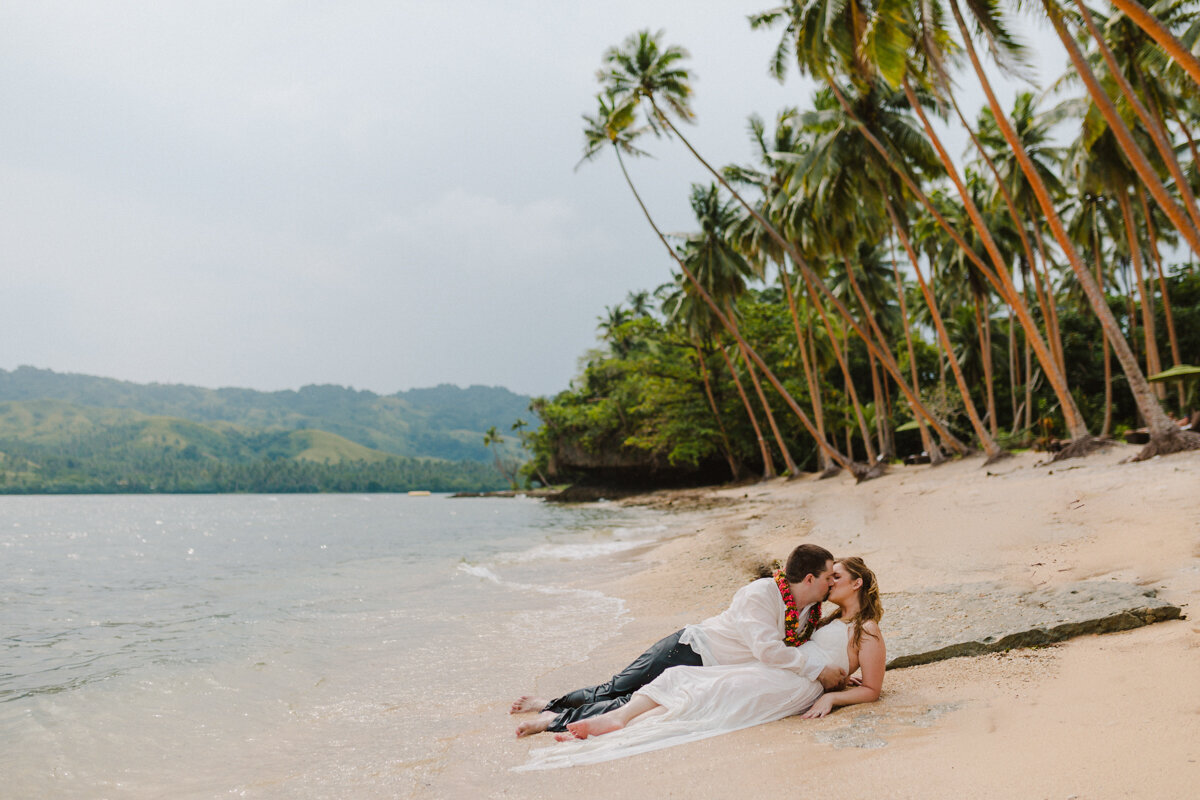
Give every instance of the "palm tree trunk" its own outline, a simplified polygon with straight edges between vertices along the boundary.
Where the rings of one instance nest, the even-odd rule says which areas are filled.
[[[999,103],[983,68],[956,0],[950,0],[950,5],[974,70],[1002,133],[1014,152],[1060,247],[1066,255],[1079,283],[1097,315],[1127,378],[1136,403],[1146,419],[1152,441],[1138,454],[1137,459],[1147,458],[1157,454],[1185,449],[1200,449],[1200,434],[1184,435],[1171,421],[1157,401],[1127,342],[1122,336],[1114,318],[1092,276],[1084,266],[1055,208],[1047,190]]]
[[[1183,117],[1177,108],[1173,108],[1172,111],[1174,120],[1179,126],[1187,142],[1192,159],[1192,165],[1200,165],[1200,152],[1187,124],[1184,122]]]
[[[805,278],[815,284],[868,347],[881,361],[905,394],[910,403],[920,410],[935,428],[944,441],[949,442],[956,448],[965,448],[920,401],[909,389],[897,365],[885,349],[881,349],[853,318],[840,301],[812,269],[794,244],[789,241],[737,192],[728,182],[722,174],[711,166],[658,108],[651,97],[650,101],[657,115],[673,134],[678,137],[688,150],[751,215],[781,248],[790,256],[800,269]]]
[[[984,448],[988,463],[1004,456],[1005,452],[997,444],[980,419],[946,330],[936,301],[924,277],[917,255],[903,230],[890,198],[883,194],[885,207],[909,258],[919,285],[927,304],[938,336],[947,357],[972,427]]]
[[[736,481],[740,480],[741,469],[734,455],[711,384],[704,351],[698,337],[693,337],[693,346],[696,352],[697,358],[706,395],[718,426],[722,444],[722,448],[731,472],[731,480]]]
[[[799,475],[799,471],[781,434],[772,411],[755,370],[752,362],[743,349],[742,356],[744,361],[778,447],[785,462],[785,467],[790,477],[794,478]],[[730,308],[729,317],[732,323],[737,326],[736,318]]]
[[[977,296],[974,305],[974,314],[980,351],[984,373],[988,422],[988,427],[993,439],[998,435],[995,398],[993,383],[993,367],[991,353],[991,343],[990,320],[986,314],[980,309],[981,304],[986,303],[986,298]]]
[[[1088,436],[1086,425],[1069,391],[1061,365],[1050,365],[1052,354],[1047,351],[1035,324],[1021,300],[1012,281],[998,247],[953,162],[926,116],[909,82],[906,77],[903,86],[910,105],[921,120],[927,135],[937,151],[944,167],[954,183],[965,208],[995,267],[995,275],[978,257],[972,248],[956,234],[955,240],[1001,297],[1015,309],[1058,398],[1070,436],[1083,442]],[[950,226],[937,214],[944,228],[949,232]],[[923,201],[932,210],[932,205],[926,197]],[[843,100],[843,108],[849,107]],[[1016,225],[1021,222],[1014,218]]]
[[[1042,0],[1043,5],[1076,70],[1087,88],[1089,95],[1114,134],[1125,156],[1149,190],[1155,200],[1196,254],[1200,256],[1200,227],[1193,223],[1170,195],[1147,158],[1134,140],[1133,135],[1116,108],[1112,100],[1104,90],[1062,19],[1060,10],[1052,4],[1051,0]]]
[[[843,252],[841,258],[847,277],[861,309],[878,341],[890,349],[890,344],[876,320],[876,316],[872,311],[859,285],[851,263],[847,255]],[[883,428],[883,422],[885,418],[880,401],[880,387],[878,378],[876,374],[876,360],[873,354],[868,350],[868,358],[876,407],[876,428],[878,439],[878,454],[885,454],[887,450]]]
[[[764,469],[763,480],[777,477],[770,449],[763,434],[749,399],[745,391],[742,383],[736,372],[735,366],[723,348],[719,348],[729,370],[753,428],[760,451]]]
[[[1033,419],[1033,392],[1035,380],[1032,361],[1032,351],[1028,341],[1025,342],[1025,368],[1026,372],[1025,393],[1025,419],[1024,426],[1026,441],[1032,433]]]
[[[738,339],[740,335],[692,271],[680,257],[654,221],[629,176],[619,149],[614,142],[613,146],[623,175],[645,217],[663,245],[721,325]],[[745,345],[747,353],[758,365],[768,380],[793,411],[806,429],[833,460],[861,481],[870,477],[869,468],[854,464],[823,439],[817,437],[815,428],[806,414],[758,354],[743,341],[739,341],[739,345]]]
[[[808,350],[799,319],[799,314],[788,273],[786,258],[779,264],[779,271],[795,332],[806,384],[809,391],[814,421],[820,438],[825,438],[825,422],[818,382],[808,356]],[[824,451],[818,448],[818,471],[823,473],[829,469],[830,463]]]
[[[887,339],[870,308],[857,280],[848,257],[843,252],[842,260],[852,290],[866,319],[878,341],[888,347]],[[924,431],[924,424],[919,413],[914,407],[913,411],[914,419],[918,420],[919,427]],[[915,380],[916,374],[915,367],[913,371],[914,383],[913,393],[917,393]],[[902,308],[904,300],[901,294],[901,300]],[[926,451],[932,453],[933,451],[926,447]],[[958,452],[965,453],[965,447]],[[911,359],[911,339],[909,345]],[[906,335],[909,333],[906,326]],[[872,356],[869,350],[867,355]]]
[[[1025,314],[1030,319],[1030,325],[1021,324],[1026,334],[1024,346],[1027,356],[1029,351],[1028,331],[1031,326],[1037,332],[1036,323],[1028,311],[1029,306],[1027,286],[1028,265],[1037,264],[1025,224],[1025,220],[994,162],[970,125],[958,104],[946,73],[939,68],[938,73],[959,121],[970,137],[977,152],[991,171],[1012,220],[1024,253],[1026,269],[1022,271],[1023,282],[1022,290],[1017,292],[1014,281],[1011,292],[1012,300],[1021,303]],[[1057,313],[1054,314],[1055,325],[1052,329],[1048,323],[1046,299],[1039,276],[1035,282],[1036,293],[1046,326],[1046,334],[1052,356],[1056,359],[1059,371],[1065,376],[1065,365],[1062,353],[1061,333],[1057,325]],[[1012,328],[1015,304],[1009,301],[1009,329],[1010,391],[1013,408],[1013,428],[1015,433],[1019,423],[1016,395],[1016,375],[1021,364],[1015,349],[1015,333]],[[1040,252],[1045,253],[1040,231],[1035,228]],[[1029,408],[1031,398],[1027,397],[1025,407]],[[1077,407],[1073,411],[1082,419]],[[1068,421],[1068,431],[1074,430]],[[1032,216],[1036,227],[1036,214]],[[1016,315],[1021,319],[1020,309]]]
[[[1034,261],[1033,272],[1035,283],[1042,306],[1047,337],[1058,362],[1059,368],[1065,371],[1065,358],[1062,342],[1061,331],[1057,311],[1057,299],[1050,269],[1050,262],[1046,253],[1044,237],[1040,229],[1035,228],[1034,236],[1039,258]],[[1042,269],[1038,270],[1039,261]]]
[[[885,429],[887,417],[885,404],[875,359],[873,355],[868,352],[868,357],[875,407],[875,423],[877,442],[877,451],[883,460],[887,460],[890,455]]]
[[[855,417],[861,434],[864,440],[864,449],[867,455],[867,462],[874,466],[877,462],[860,403],[846,360],[837,342],[838,341],[823,305],[818,297],[814,296],[812,300],[820,316],[832,344],[835,355],[843,376],[846,391],[851,400]]]
[[[1135,358],[1139,358],[1139,350],[1137,332],[1137,305],[1135,297],[1136,293],[1132,271],[1132,259],[1125,264],[1125,276],[1127,289],[1125,293],[1129,333],[1128,338]]]
[[[1154,270],[1162,298],[1164,315],[1174,367],[1181,363],[1180,353],[1168,291],[1157,238],[1156,228],[1144,194],[1139,188],[1138,195],[1146,221],[1146,229],[1148,235]],[[1183,413],[1182,403],[1184,402],[1182,382],[1177,384],[1180,395],[1181,413]],[[1155,277],[1151,277],[1153,283]]]
[[[814,403],[817,407],[824,408],[822,399],[823,383],[818,355],[816,338],[811,313],[807,313],[804,326],[805,338],[803,347],[808,350],[808,356],[813,372],[815,389],[817,393],[814,399]],[[834,473],[835,466],[827,461],[821,472],[822,477],[831,477]],[[829,436],[827,427],[822,427],[821,431],[824,438]]]
[[[1010,405],[1011,419],[1015,421],[1018,415],[1017,410],[1017,400],[1016,389],[1018,377],[1017,372],[1016,345],[1015,322],[1011,307],[1008,307],[1008,332],[1007,355],[1010,383]]]
[[[1158,118],[1150,114],[1123,73],[1103,35],[1097,28],[1089,10],[1082,0],[1075,0],[1085,24],[1107,65],[1111,76],[1117,83],[1123,96],[1132,107],[1151,137],[1159,154],[1175,182],[1175,186],[1181,197],[1185,208],[1195,229],[1200,231],[1200,211],[1174,151]]]
[[[1100,434],[1100,438],[1108,438],[1111,432],[1113,404],[1111,353],[1107,337],[1102,336],[1105,396],[1104,407],[1104,414]],[[1093,244],[1096,280],[1103,294],[1104,291],[1104,276],[1098,226],[1093,221]]]
[[[1198,86],[1200,86],[1200,60],[1193,56],[1183,44],[1151,14],[1135,0],[1111,0],[1113,6],[1119,9],[1160,45],[1175,62],[1181,66]]]
[[[1136,229],[1128,194],[1123,190],[1118,196],[1126,231],[1137,288],[1137,295],[1140,300],[1147,374],[1152,375],[1161,371],[1156,341],[1152,299],[1147,296],[1147,287],[1141,245]],[[1163,386],[1156,383],[1153,387],[1157,397],[1161,400]]]
[[[904,332],[907,351],[910,363],[910,370],[914,391],[919,391],[919,379],[903,283],[899,268],[897,259],[893,257],[892,262],[894,279],[896,283],[901,315],[901,322]],[[931,436],[921,416],[913,410],[913,418],[917,423],[923,449],[930,458],[931,465],[936,465],[945,461],[945,457],[941,450]],[[889,231],[889,240],[891,240],[891,231]]]

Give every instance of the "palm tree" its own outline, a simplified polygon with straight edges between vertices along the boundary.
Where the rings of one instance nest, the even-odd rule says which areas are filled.
[[[728,319],[737,326],[734,302],[745,290],[745,280],[754,274],[750,265],[727,241],[726,232],[737,216],[730,202],[722,202],[717,187],[694,185],[689,201],[701,227],[700,232],[686,238],[680,249],[682,258],[716,301],[721,305]],[[798,471],[778,427],[750,359],[743,348],[738,346],[789,473],[795,477]],[[764,463],[764,478],[774,477],[776,473],[769,448],[762,434],[752,407],[733,366],[726,355],[727,362],[758,438]]]
[[[515,432],[520,440],[523,449],[528,449],[531,435],[527,430],[528,422],[520,417],[511,424],[511,430]],[[531,461],[533,468],[537,475],[543,486],[549,487],[550,483],[541,469],[536,460]],[[489,445],[487,439],[493,436],[498,439],[499,437],[494,426],[487,433],[487,437],[485,437],[485,446]]]
[[[1100,290],[1072,243],[1049,194],[999,105],[975,48],[971,36],[956,0],[948,0],[973,68],[1003,135],[1017,157],[1023,171],[1032,186],[1042,211],[1055,239],[1066,256],[1078,281],[1111,343],[1128,381],[1136,403],[1150,431],[1151,440],[1136,458],[1143,459],[1158,454],[1200,448],[1200,434],[1182,433],[1165,413],[1151,389]],[[973,6],[978,15],[982,9]]]
[[[796,118],[799,112],[794,108],[784,108],[777,116],[769,145],[767,139],[765,124],[759,116],[753,114],[748,121],[749,131],[760,161],[759,167],[731,166],[724,169],[727,178],[735,183],[757,187],[762,195],[762,214],[775,222],[792,189],[796,166],[775,156],[779,153],[796,153],[805,145],[797,139]],[[751,215],[744,213],[730,226],[729,235],[736,248],[754,264],[759,274],[765,273],[768,261],[776,265],[793,325],[805,380],[809,392],[814,421],[820,437],[825,438],[825,422],[820,383],[812,366],[807,343],[811,337],[811,315],[807,315],[802,329],[797,299],[791,283],[786,255]],[[818,449],[818,471],[827,475],[835,473],[824,450]]]
[[[624,178],[641,210],[660,241],[717,320],[733,337],[744,351],[758,366],[803,425],[832,460],[861,480],[870,477],[868,468],[853,463],[824,440],[818,437],[812,422],[757,352],[742,339],[736,328],[691,270],[683,261],[654,221],[636,189],[624,164],[622,154],[639,155],[644,154],[631,144],[638,135],[645,130],[632,127],[636,104],[614,102],[613,94],[605,93],[598,96],[599,111],[595,117],[585,116],[585,150],[580,163],[592,159],[602,151],[604,143],[611,144]]]
[[[693,155],[788,254],[806,277],[813,282],[836,310],[888,370],[914,406],[926,416],[945,441],[953,442],[957,448],[963,448],[907,387],[903,376],[890,353],[880,347],[813,271],[794,243],[789,241],[730,185],[723,175],[712,167],[681,133],[661,107],[657,98],[681,119],[690,121],[694,117],[687,103],[691,93],[688,71],[675,65],[677,61],[686,56],[686,51],[677,47],[659,48],[658,39],[663,32],[651,35],[647,30],[626,38],[624,49],[611,47],[604,57],[609,69],[599,74],[600,79],[610,92],[624,97],[624,104],[636,106],[644,99],[651,106],[646,119],[651,129],[666,131],[678,138]]]
[[[515,471],[511,469],[503,462],[500,452],[500,447],[503,443],[504,439],[495,426],[491,426],[485,433],[483,440],[485,447],[490,448],[492,452],[496,468],[510,483],[511,487],[515,489],[516,487]]]
[[[881,13],[878,19],[885,19],[866,40],[861,36],[849,37],[847,33],[861,27],[860,21],[871,18],[872,9],[853,3],[830,5],[812,3],[782,7],[750,17],[752,28],[786,21],[785,30],[771,66],[777,78],[782,78],[786,66],[786,55],[792,51],[792,37],[796,40],[794,51],[801,71],[822,78],[869,143],[939,224],[976,264],[981,272],[1014,309],[1054,388],[1076,447],[1064,451],[1060,456],[1072,455],[1087,447],[1089,439],[1085,425],[1068,390],[1060,365],[1054,364],[1034,324],[993,247],[987,248],[996,269],[994,274],[934,206],[905,167],[858,113],[834,78],[833,71],[839,63],[860,83],[869,87],[879,83],[880,78],[889,78],[894,86],[905,82],[906,61],[903,54],[897,59],[897,50],[905,51],[916,39],[926,44],[943,39],[936,31],[917,37],[904,29],[909,19],[903,12],[891,18]],[[925,120],[925,125],[944,165],[968,202],[951,160]],[[927,51],[926,55],[932,62],[941,59],[940,53],[935,49]],[[976,227],[982,227],[977,214],[971,214]],[[985,228],[979,231],[985,242],[990,238]],[[920,102],[909,103],[920,111]]]
[[[1109,0],[1112,4],[1126,15],[1160,45],[1163,49],[1191,78],[1200,87],[1200,61],[1162,23],[1135,0]],[[1178,6],[1185,5],[1179,2]]]
[[[885,207],[893,226],[908,256],[929,311],[938,336],[947,357],[971,424],[984,447],[988,464],[1008,454],[1000,448],[979,417],[964,376],[936,301],[920,266],[920,261],[905,232],[905,227],[899,217],[890,199],[885,197]]]
[[[1195,229],[1200,230],[1200,211],[1166,131],[1165,119],[1161,111],[1161,99],[1165,93],[1163,84],[1149,75],[1144,67],[1142,55],[1148,49],[1148,41],[1143,32],[1128,23],[1128,18],[1123,16],[1114,17],[1106,27],[1108,34],[1113,40],[1113,47],[1096,24],[1091,12],[1081,0],[1076,0],[1080,15],[1107,67],[1109,76],[1116,83],[1125,102],[1132,108],[1153,141],[1156,151],[1174,181],[1174,188],[1179,193],[1183,207]],[[1130,74],[1138,82],[1140,93],[1145,95],[1145,104],[1125,74]],[[1120,65],[1114,48],[1119,48],[1122,57]]]
[[[837,164],[856,163],[873,167],[871,176],[866,177],[867,170],[838,170],[846,186],[838,186],[836,180],[827,190],[831,196],[860,199],[869,195],[877,198],[877,203],[887,208],[887,216],[898,229],[901,240],[910,255],[925,297],[930,306],[933,321],[946,352],[953,358],[953,351],[945,334],[938,311],[922,275],[919,262],[891,205],[889,192],[901,192],[900,187],[887,188],[883,184],[885,178],[892,183],[892,171],[885,162],[861,146],[863,141],[840,124],[822,144],[813,148],[813,157],[825,157]],[[987,454],[989,462],[1003,456],[1003,452],[980,420],[956,360],[953,364],[957,384],[973,427]],[[870,91],[858,95],[863,108],[877,121],[888,121],[887,110],[883,105],[867,105],[871,98],[880,98],[883,93],[881,86],[876,82]],[[846,239],[844,231],[833,229],[830,237],[836,242]],[[844,212],[832,214],[834,218],[847,219],[850,215]],[[840,146],[850,152],[836,155],[835,148]],[[853,289],[853,272],[848,269],[847,275]],[[867,113],[855,113],[852,108],[850,113],[862,119]],[[860,302],[866,307],[866,299],[860,297]],[[829,114],[835,113],[835,109],[828,109]],[[898,139],[894,134],[888,138]]]
[[[1063,17],[1063,10],[1052,0],[1041,1],[1078,74],[1082,79],[1093,102],[1115,135],[1123,153],[1157,202],[1196,254],[1200,256],[1200,227],[1193,222],[1169,193],[1130,130],[1077,44]],[[1132,103],[1148,121],[1148,116],[1113,60],[1110,64],[1113,77],[1126,86]],[[1107,60],[1114,58],[1098,32],[1095,38]],[[1162,147],[1166,150],[1170,146],[1163,143]]]
[[[1069,232],[1073,240],[1091,252],[1096,280],[1103,292],[1107,281],[1104,266],[1104,249],[1105,227],[1110,233],[1117,226],[1110,218],[1108,199],[1101,193],[1103,185],[1092,172],[1098,167],[1102,170],[1109,165],[1097,158],[1084,158],[1077,174],[1076,193],[1068,202],[1067,207],[1072,213],[1067,222]],[[1113,404],[1111,352],[1107,338],[1101,336],[1105,394],[1103,415],[1099,436],[1106,439],[1111,432]]]
[[[979,112],[976,132],[971,133],[977,154],[989,166],[1015,225],[1021,233],[1025,258],[1022,267],[1028,270],[1023,281],[1025,293],[1032,282],[1044,323],[1047,341],[1058,368],[1065,369],[1062,340],[1049,261],[1047,257],[1036,196],[1014,153],[1009,147],[990,109],[986,107]],[[1062,150],[1053,144],[1052,126],[1060,112],[1047,116],[1038,113],[1035,97],[1031,92],[1019,92],[1014,100],[1010,120],[1020,142],[1039,176],[1055,200],[1065,196],[1066,189],[1058,175],[1063,158]],[[1028,246],[1030,240],[1036,247],[1036,254]]]
[[[734,454],[713,388],[707,361],[709,353],[717,348],[712,344],[718,324],[702,301],[692,292],[685,278],[681,274],[674,281],[659,288],[662,299],[662,308],[669,324],[682,328],[695,353],[707,400],[717,424],[723,451],[730,469],[731,477],[734,481],[740,480],[742,472],[740,463]]]

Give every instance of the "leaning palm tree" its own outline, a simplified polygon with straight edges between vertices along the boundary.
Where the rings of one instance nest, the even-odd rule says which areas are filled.
[[[1154,166],[1136,141],[1132,132],[1081,50],[1064,17],[1064,9],[1052,0],[1042,0],[1042,4],[1074,67],[1087,89],[1089,96],[1115,136],[1125,157],[1173,224],[1196,254],[1200,256],[1200,226],[1188,215],[1163,184]],[[1124,86],[1132,105],[1149,125],[1149,116],[1120,71],[1111,52],[1097,31],[1094,39],[1109,62],[1112,77]],[[1169,149],[1169,145],[1163,142],[1162,149]]]
[[[745,342],[738,330],[690,269],[679,256],[650,214],[629,175],[622,154],[635,156],[645,154],[632,144],[645,129],[634,128],[636,104],[627,102],[616,102],[612,93],[603,93],[597,97],[599,110],[595,117],[584,115],[585,125],[584,133],[585,141],[584,154],[579,164],[594,159],[608,145],[612,147],[625,180],[645,217],[658,238],[719,324],[728,332],[760,369],[809,433],[832,460],[861,480],[871,477],[868,467],[851,461],[817,435],[817,431],[808,416],[757,352]]]
[[[918,280],[931,311],[932,319],[946,353],[953,359],[953,352],[915,253],[909,244],[902,224],[897,217],[889,195],[903,191],[901,186],[885,186],[885,182],[892,183],[892,170],[866,147],[862,138],[853,133],[840,114],[838,104],[823,109],[828,130],[812,150],[814,159],[823,159],[839,165],[852,163],[862,165],[859,170],[836,169],[836,175],[820,179],[821,191],[834,198],[850,198],[857,204],[860,198],[869,197],[875,198],[873,209],[880,206],[888,211],[886,217],[877,211],[870,216],[890,219],[910,255]],[[952,364],[957,385],[973,428],[987,455],[988,463],[1005,455],[979,417],[956,359]],[[880,105],[869,108],[874,119],[886,119],[888,114],[876,83],[872,92],[865,92],[859,97],[866,103],[872,102],[868,97],[878,98]],[[847,235],[830,225],[833,242],[845,241]],[[833,102],[822,92],[817,99],[818,109]],[[835,219],[845,219],[851,215],[847,210],[839,210],[831,216]],[[857,291],[852,270],[847,269],[846,276],[851,288]],[[860,303],[867,305],[865,298],[859,297]]]
[[[735,301],[746,289],[746,279],[754,276],[751,264],[727,242],[726,232],[737,216],[730,203],[721,200],[717,186],[693,185],[690,202],[701,228],[700,232],[687,237],[680,248],[680,255],[715,300],[724,308],[727,318],[736,325]],[[739,344],[739,350],[790,475],[795,476],[799,472],[784,441],[751,360]],[[759,441],[764,463],[764,478],[770,478],[776,475],[768,444],[760,429],[752,406],[743,389],[733,364],[726,355],[728,365]]]
[[[776,156],[780,153],[796,153],[803,145],[797,138],[797,108],[784,108],[777,116],[774,128],[768,140],[765,123],[755,114],[748,119],[750,135],[760,163],[752,166],[727,166],[724,171],[727,178],[737,184],[756,187],[762,197],[760,212],[778,226],[778,217],[792,190],[796,166]],[[760,274],[765,274],[768,263],[775,263],[789,311],[815,423],[820,436],[825,437],[825,422],[821,388],[809,356],[807,343],[811,338],[811,315],[806,314],[802,325],[799,304],[792,285],[787,256],[750,214],[744,212],[729,228],[731,242],[756,268]],[[818,469],[823,475],[836,474],[824,452],[818,448]]]
[[[1123,335],[1099,287],[1072,243],[1053,201],[1016,136],[1015,132],[1000,106],[973,41],[957,0],[948,1],[974,71],[1003,136],[1017,157],[1023,172],[1032,186],[1043,214],[1057,243],[1063,252],[1113,348],[1131,389],[1136,403],[1150,431],[1150,441],[1136,458],[1140,460],[1162,454],[1200,448],[1200,434],[1182,432],[1165,413],[1139,366],[1135,355]],[[972,10],[988,24],[985,15],[988,10],[973,6]]]
[[[906,52],[916,41],[926,45],[943,40],[941,33],[925,31],[919,37],[911,29],[911,17],[902,7],[890,7],[873,18],[876,8],[860,2],[817,2],[778,7],[750,17],[752,28],[783,23],[785,29],[772,62],[772,73],[782,81],[789,56],[794,55],[802,72],[822,78],[859,131],[910,192],[964,252],[1015,311],[1055,391],[1075,445],[1060,453],[1060,457],[1078,453],[1089,447],[1090,438],[1063,376],[1061,365],[1054,362],[1022,300],[1018,294],[977,212],[970,215],[994,263],[990,269],[928,198],[915,179],[868,117],[855,111],[854,105],[835,79],[835,70],[842,69],[868,90],[885,79],[895,87],[905,82],[908,65]],[[925,127],[949,175],[954,180],[971,212],[970,201],[949,157],[925,119]],[[940,63],[939,50],[926,47],[927,60]],[[910,97],[914,94],[912,86],[906,86]],[[911,103],[919,113],[921,103]]]
[[[1196,229],[1200,229],[1200,211],[1169,137],[1163,108],[1164,102],[1170,102],[1164,83],[1156,78],[1146,66],[1144,53],[1152,49],[1143,31],[1130,24],[1128,18],[1119,14],[1109,19],[1102,30],[1083,0],[1074,0],[1080,16],[1108,70],[1108,76],[1117,85],[1126,104],[1133,109],[1153,143],[1157,154],[1174,182],[1173,188],[1179,193],[1180,202]]]
[[[1196,85],[1200,88],[1200,60],[1155,16],[1134,0],[1109,0],[1113,5],[1126,15],[1160,45],[1163,49],[1187,74]],[[1191,4],[1186,2],[1159,4],[1168,6],[1169,10],[1176,10]]]
[[[742,467],[733,450],[714,390],[707,361],[710,352],[719,348],[713,343],[720,327],[703,302],[696,296],[683,276],[679,275],[670,283],[659,288],[658,294],[661,298],[661,306],[668,325],[680,328],[693,348],[706,397],[717,425],[723,451],[733,480],[741,480]]]
[[[654,131],[664,131],[677,138],[763,228],[777,245],[784,249],[806,278],[814,284],[842,318],[864,342],[872,354],[880,360],[914,407],[923,414],[944,440],[954,443],[957,449],[965,449],[908,388],[904,377],[890,352],[875,342],[874,337],[855,320],[847,308],[829,289],[809,265],[800,250],[729,184],[725,177],[700,155],[674,123],[667,109],[686,122],[695,118],[690,106],[690,73],[677,63],[688,55],[682,48],[673,46],[662,48],[658,42],[663,32],[642,31],[627,38],[622,47],[609,48],[605,55],[606,69],[599,72],[599,79],[609,92],[624,99],[625,104],[636,106],[644,100],[648,103],[647,123]]]

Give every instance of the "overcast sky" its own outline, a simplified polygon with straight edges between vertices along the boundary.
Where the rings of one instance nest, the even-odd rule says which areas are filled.
[[[501,385],[521,393],[551,394],[567,386],[584,351],[595,344],[597,317],[632,291],[666,282],[671,264],[637,210],[610,155],[574,170],[582,150],[581,113],[592,113],[602,51],[640,28],[665,29],[667,42],[686,46],[696,78],[694,144],[717,164],[750,160],[745,118],[754,111],[769,119],[784,105],[807,105],[812,86],[793,76],[782,87],[765,76],[777,32],[750,32],[745,16],[771,6],[766,0],[459,1],[329,2],[64,2],[13,0],[0,5],[0,240],[0,369],[25,365],[138,381],[277,390],[327,382],[385,393],[443,383]],[[689,228],[688,186],[708,178],[676,142],[648,142],[654,157],[631,164],[635,179],[665,230]]]

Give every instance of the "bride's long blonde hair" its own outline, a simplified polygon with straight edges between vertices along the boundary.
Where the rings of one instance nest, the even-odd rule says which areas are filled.
[[[874,573],[869,569],[861,558],[855,556],[836,559],[836,563],[841,565],[853,578],[863,580],[858,592],[860,607],[859,613],[851,620],[845,620],[854,624],[852,642],[856,648],[860,645],[864,623],[868,621],[878,622],[882,617],[883,611],[878,584]],[[843,610],[839,609],[821,620],[819,627],[826,625],[832,620],[841,618]]]

